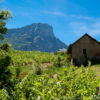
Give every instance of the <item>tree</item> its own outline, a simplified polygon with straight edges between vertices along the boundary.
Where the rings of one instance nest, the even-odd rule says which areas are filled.
[[[8,29],[5,27],[7,21],[9,21],[9,18],[12,18],[12,16],[10,12],[6,10],[1,10],[0,13],[0,39],[2,39],[3,41],[4,37],[5,36],[2,36],[6,34]]]
[[[0,46],[0,88],[7,87],[10,85],[10,81],[11,75],[10,71],[8,67],[10,63],[11,59],[9,55],[9,52],[6,50],[8,46],[6,45],[8,44],[4,44]],[[6,24],[10,17],[11,18],[12,17],[11,13],[8,12],[10,11],[5,10],[1,10],[0,13],[0,39],[4,40],[4,36],[7,32],[8,29],[6,28]]]

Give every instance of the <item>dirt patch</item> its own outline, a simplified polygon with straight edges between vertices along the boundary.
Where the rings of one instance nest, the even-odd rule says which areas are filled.
[[[22,72],[19,77],[22,78],[23,78],[29,73],[25,72]]]
[[[53,77],[54,78],[56,79],[57,78],[57,74],[54,74]]]
[[[42,63],[41,66],[42,68],[46,68],[51,65],[53,64],[50,63]]]

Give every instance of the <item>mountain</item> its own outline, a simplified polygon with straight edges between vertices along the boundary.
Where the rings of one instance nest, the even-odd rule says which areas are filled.
[[[53,32],[53,30],[52,26],[51,26],[47,24],[37,23],[35,23],[21,28],[15,29],[9,29],[7,33],[6,38],[8,38],[8,42],[12,44],[13,48],[17,50],[23,50],[28,51],[35,50],[45,52],[51,52],[58,51],[60,49],[67,48],[67,46],[57,38],[55,36]]]

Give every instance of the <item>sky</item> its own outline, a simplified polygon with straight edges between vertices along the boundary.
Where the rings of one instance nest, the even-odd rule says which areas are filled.
[[[68,45],[74,42],[79,38],[86,33],[87,33],[99,41],[100,41],[100,0],[2,0],[2,2],[0,4],[0,9],[6,9],[10,11],[12,13],[13,17],[7,24],[7,26],[9,29],[14,28],[18,28],[34,23],[48,23],[48,24],[53,26],[53,29],[55,36],[65,43],[67,45]]]

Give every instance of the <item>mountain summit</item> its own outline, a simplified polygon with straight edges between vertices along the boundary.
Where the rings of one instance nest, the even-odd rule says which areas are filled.
[[[8,38],[8,42],[12,44],[13,48],[17,50],[23,50],[27,51],[34,50],[45,52],[51,52],[58,51],[60,49],[67,48],[67,46],[65,44],[55,37],[55,35],[54,35],[52,26],[51,26],[47,24],[37,23],[35,23],[21,28],[15,29],[9,29],[7,33],[6,38]]]

